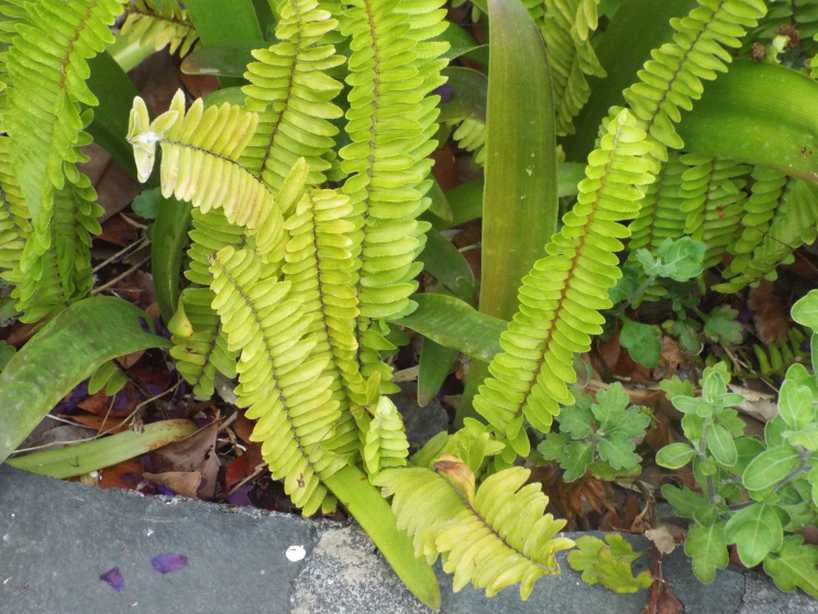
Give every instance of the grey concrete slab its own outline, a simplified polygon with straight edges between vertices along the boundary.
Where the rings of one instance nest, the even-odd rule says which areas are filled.
[[[419,614],[429,612],[405,590],[364,534],[354,526],[241,508],[232,508],[179,498],[143,497],[133,493],[101,490],[0,468],[0,614],[178,614]],[[563,575],[541,579],[528,602],[520,602],[515,589],[508,589],[491,601],[470,587],[454,595],[450,578],[439,572],[445,614],[504,614],[557,612],[561,614],[641,614],[648,593],[615,595],[602,588],[585,586],[563,561]],[[715,583],[706,587],[696,581],[684,556],[678,551],[665,560],[665,574],[689,614],[785,612],[791,614],[818,612],[815,602],[800,594],[782,594],[760,576],[746,576],[732,569],[720,573]],[[188,565],[172,573],[160,574],[151,565],[152,558],[167,552],[187,556]],[[117,566],[125,583],[120,593],[100,579],[100,574]],[[304,547],[304,559],[286,552],[293,546]]]

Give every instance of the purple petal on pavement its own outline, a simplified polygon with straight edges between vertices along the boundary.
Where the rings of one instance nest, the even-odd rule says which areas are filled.
[[[178,571],[187,566],[188,559],[185,555],[174,553],[163,553],[152,558],[151,563],[154,569],[160,573],[164,574]]]
[[[100,579],[107,583],[117,592],[121,592],[124,588],[125,583],[118,567],[115,567],[100,575]]]

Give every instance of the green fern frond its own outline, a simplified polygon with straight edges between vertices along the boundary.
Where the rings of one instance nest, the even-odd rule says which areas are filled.
[[[735,257],[727,271],[728,277],[739,273],[748,260],[751,253],[763,238],[778,210],[782,204],[790,181],[786,175],[777,170],[757,165],[752,171],[751,176],[753,181],[751,194],[744,204],[744,214],[741,219],[741,234],[730,251]]]
[[[409,444],[406,435],[402,416],[394,404],[388,397],[383,396],[379,399],[366,431],[362,455],[368,474],[372,477],[376,476],[379,472],[388,468],[406,466],[409,453]]]
[[[698,5],[685,17],[672,19],[671,24],[674,30],[673,40],[652,51],[651,57],[637,73],[639,81],[624,90],[624,97],[636,117],[646,123],[648,133],[666,148],[679,149],[683,148],[683,142],[674,125],[681,120],[681,112],[691,110],[694,101],[699,99],[703,91],[703,81],[716,79],[719,72],[725,72],[732,59],[728,49],[741,47],[740,38],[750,29],[755,27],[766,12],[765,0],[699,0]]]
[[[818,0],[771,0],[769,4],[769,12],[760,24],[755,36],[761,39],[770,40],[781,33],[782,27],[795,27],[803,40],[818,35]]]
[[[704,242],[707,247],[703,266],[708,267],[716,264],[737,238],[740,232],[740,221],[746,194],[743,190],[750,167],[728,160],[714,159],[694,154],[685,154],[681,159],[687,168],[682,175],[682,187],[683,201],[681,205],[682,212],[686,215],[685,232],[693,238]]]
[[[55,193],[44,213],[51,222],[44,228],[37,228],[29,236],[16,269],[5,276],[16,285],[12,295],[16,301],[16,307],[22,314],[21,321],[34,322],[52,315],[90,292],[93,282],[90,251],[92,236],[102,232],[98,220],[104,211],[96,200],[96,193],[89,179],[83,174],[77,186],[69,183],[62,189]]]
[[[210,282],[210,276],[209,267],[212,256],[223,248],[229,246],[239,248],[246,242],[244,229],[227,221],[223,211],[219,209],[213,209],[204,214],[199,208],[192,208],[191,213],[191,229],[188,233],[191,241],[187,251],[189,262],[188,267],[184,274],[187,279],[193,283],[202,286],[207,286]]]
[[[14,270],[19,263],[27,238],[31,231],[27,208],[12,168],[9,149],[10,141],[9,137],[0,137],[0,188],[2,192],[0,196],[0,274]]]
[[[736,258],[724,275],[733,275],[728,281],[713,287],[720,292],[737,292],[749,284],[754,284],[763,279],[776,279],[776,267],[782,264],[788,264],[794,261],[794,252],[801,246],[810,244],[815,241],[818,234],[818,188],[815,184],[791,177],[781,189],[781,201],[767,230],[756,244],[751,254],[744,254]]]
[[[462,150],[473,153],[473,161],[482,167],[485,163],[486,152],[485,148],[486,126],[484,121],[475,117],[466,117],[458,126],[451,135]]]
[[[257,116],[229,103],[205,108],[202,99],[196,100],[185,113],[184,95],[180,90],[174,98],[168,111],[150,122],[144,101],[137,96],[131,114],[128,139],[133,146],[141,181],[146,181],[153,167],[156,143],[160,143],[162,151],[161,172],[161,187],[163,196],[189,202],[206,214],[212,210],[221,209],[230,223],[247,229],[247,234],[255,240],[255,249],[274,260],[279,259],[284,237],[282,211],[275,201],[272,190],[239,163],[239,157],[254,134],[257,126]]]
[[[552,76],[555,98],[557,102],[557,134],[562,136],[574,133],[573,120],[589,100],[591,89],[586,77],[591,76],[604,78],[606,74],[597,57],[590,41],[590,35],[596,28],[598,20],[598,0],[545,0],[546,11],[542,27],[542,33],[548,53],[549,64],[552,70]]]
[[[91,117],[82,112],[82,105],[95,106],[100,103],[85,83],[90,71],[88,60],[104,50],[114,39],[109,27],[120,13],[125,0],[42,0],[25,4],[27,18],[16,25],[19,35],[15,37],[6,57],[6,68],[8,75],[8,106],[5,121],[12,143],[13,166],[35,225],[47,225],[47,220],[42,220],[44,210],[48,209],[55,190],[64,189],[66,174],[76,177],[75,164],[86,160],[76,146],[91,143],[91,137],[83,131]]]
[[[686,213],[681,209],[684,198],[682,191],[682,174],[688,168],[680,159],[679,155],[671,155],[667,163],[663,165],[655,183],[646,188],[646,195],[638,216],[630,225],[631,237],[628,244],[629,253],[634,254],[637,249],[644,248],[652,251],[657,249],[666,238],[677,239],[685,233]]]
[[[314,346],[310,357],[326,362],[324,374],[331,379],[332,393],[340,408],[340,416],[334,439],[326,447],[347,454],[358,448],[358,431],[350,411],[352,405],[363,405],[367,403],[366,386],[356,358],[358,343],[356,338],[355,323],[358,316],[357,296],[354,291],[357,276],[353,239],[348,236],[356,230],[353,220],[353,210],[349,198],[333,190],[317,190],[305,194],[286,223],[289,238],[282,267],[284,279],[292,284],[292,296],[300,300],[302,313],[312,321],[304,338]]]
[[[529,444],[522,427],[524,418],[540,431],[547,432],[561,404],[573,404],[573,397],[567,386],[576,380],[572,355],[590,349],[591,336],[602,333],[603,316],[598,312],[610,307],[608,292],[621,275],[615,253],[623,248],[621,240],[628,237],[628,229],[620,223],[638,214],[645,186],[650,185],[658,168],[650,153],[652,149],[640,124],[625,110],[605,121],[600,146],[589,155],[585,179],[579,183],[578,203],[563,217],[563,227],[548,243],[545,257],[537,261],[523,280],[518,295],[519,309],[499,340],[503,351],[492,360],[489,367],[490,375],[480,387],[473,406],[490,423],[508,436],[517,452],[525,455]]]
[[[331,163],[325,158],[335,143],[334,138],[338,130],[331,121],[342,116],[342,110],[332,102],[342,89],[342,84],[328,75],[329,71],[343,64],[344,58],[336,53],[334,45],[324,42],[326,35],[336,29],[338,24],[328,11],[322,9],[317,0],[288,0],[283,6],[276,30],[278,41],[267,49],[254,50],[253,55],[257,61],[248,64],[245,78],[251,83],[243,88],[246,98],[245,108],[259,115],[259,127],[243,154],[242,163],[265,182],[272,190],[277,190],[297,160],[303,156],[310,168],[309,185],[324,184]]]
[[[409,297],[418,287],[415,278],[423,267],[415,258],[422,251],[427,224],[416,219],[431,203],[425,195],[432,183],[427,179],[432,163],[428,157],[434,149],[439,97],[429,93],[444,81],[439,72],[446,63],[437,59],[447,46],[426,39],[430,34],[446,28],[438,0],[395,3],[388,0],[352,0],[344,24],[345,33],[351,37],[347,82],[350,86],[346,131],[351,142],[340,150],[341,168],[349,176],[342,189],[352,201],[360,234],[360,275],[357,286],[360,314],[366,318],[395,318],[415,308]]]
[[[194,26],[188,17],[187,12],[176,0],[133,0],[132,4],[127,8],[125,21],[121,28],[121,36],[138,41],[140,45],[150,45],[158,52],[166,47],[171,54],[178,52],[181,57],[186,56],[198,40],[198,34]]]
[[[238,365],[239,385],[235,390],[238,406],[248,408],[246,416],[257,421],[251,438],[262,443],[262,454],[274,478],[284,480],[284,490],[305,515],[311,515],[319,509],[328,494],[319,477],[332,475],[345,464],[340,458],[323,449],[321,444],[331,436],[339,415],[338,402],[332,398],[330,377],[322,376],[327,360],[308,358],[313,346],[304,336],[312,321],[300,311],[300,301],[291,296],[291,282],[277,282],[275,277],[265,276],[263,260],[251,250],[226,247],[215,258],[211,268],[213,278],[211,289],[215,296],[212,306],[218,313],[227,337],[229,350],[241,352]]]
[[[413,537],[417,556],[425,556],[430,563],[442,555],[444,572],[454,573],[453,590],[457,592],[470,582],[491,597],[506,587],[519,583],[520,597],[526,601],[539,577],[560,573],[556,554],[575,545],[571,539],[557,536],[566,523],[544,512],[549,501],[538,483],[527,483],[531,471],[521,467],[507,469],[491,475],[476,489],[474,476],[468,466],[455,457],[445,455],[434,465],[437,471],[416,467],[383,471],[375,480],[387,496],[393,495],[392,506],[399,527]]]
[[[216,373],[220,373],[227,379],[236,378],[236,353],[228,350],[226,338],[222,333],[219,317],[211,308],[213,295],[208,287],[189,287],[182,291],[178,310],[168,324],[173,345],[170,350],[170,356],[175,359],[176,368],[191,387],[195,396],[203,400],[209,399],[213,396]]]

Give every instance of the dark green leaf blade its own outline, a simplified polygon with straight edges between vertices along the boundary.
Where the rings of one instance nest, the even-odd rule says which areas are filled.
[[[0,462],[4,461],[54,406],[79,383],[91,376],[100,365],[116,357],[153,347],[168,347],[168,341],[148,332],[147,317],[144,312],[133,305],[117,298],[107,297],[93,297],[76,303],[61,313],[40,330],[10,361],[0,376],[0,405],[3,409],[0,415]]]

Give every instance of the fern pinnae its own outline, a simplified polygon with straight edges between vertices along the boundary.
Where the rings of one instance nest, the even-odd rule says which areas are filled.
[[[243,88],[246,97],[245,108],[259,115],[259,127],[243,154],[242,163],[274,190],[278,190],[295,162],[303,156],[310,169],[309,185],[322,185],[331,165],[326,158],[335,143],[334,138],[339,130],[329,121],[342,117],[343,111],[331,101],[341,92],[342,84],[328,75],[329,71],[343,64],[345,58],[335,53],[334,45],[323,42],[326,35],[336,29],[338,24],[329,12],[322,9],[316,0],[288,0],[283,6],[276,30],[277,42],[268,48],[253,51],[255,62],[248,64],[245,77],[251,83]]]
[[[598,0],[545,0],[545,14],[541,28],[548,54],[549,64],[552,70],[552,75],[555,99],[558,105],[557,112],[557,133],[562,136],[573,133],[573,120],[588,100],[591,92],[588,76],[603,77],[607,74],[599,62],[590,41],[590,33],[595,30],[598,22],[597,8]]]
[[[84,81],[90,72],[88,61],[115,40],[109,28],[120,12],[125,0],[77,0],[67,3],[62,0],[43,0],[26,4],[27,18],[16,26],[18,32],[6,56],[9,91],[5,125],[12,140],[12,152],[14,168],[35,225],[48,223],[41,220],[41,212],[47,208],[55,190],[64,188],[66,173],[75,173],[74,164],[84,161],[76,146],[91,143],[90,136],[83,132],[90,118],[84,114],[81,105],[96,106],[99,102]]]
[[[539,577],[560,573],[556,553],[573,547],[573,541],[558,535],[566,523],[544,512],[549,502],[538,483],[527,483],[531,472],[526,468],[516,467],[496,472],[476,488],[474,475],[468,465],[451,455],[443,455],[435,462],[435,470],[417,467],[383,471],[376,479],[386,495],[393,495],[392,506],[399,526],[413,537],[417,556],[424,556],[431,563],[442,555],[444,572],[454,573],[453,590],[457,592],[470,582],[491,597],[508,586],[519,582],[520,597],[526,601]]]
[[[677,239],[685,233],[685,215],[681,207],[684,197],[682,190],[682,175],[687,167],[681,161],[679,155],[671,155],[667,163],[663,165],[655,183],[646,188],[646,194],[638,215],[629,226],[631,233],[627,248],[632,255],[640,248],[656,250],[666,238]]]
[[[365,466],[371,478],[377,476],[382,470],[394,467],[401,467],[406,465],[409,454],[409,444],[405,431],[403,419],[396,406],[386,396],[382,396],[378,401],[366,430],[362,455]]]
[[[474,402],[475,409],[494,426],[509,437],[518,453],[524,454],[528,446],[523,428],[523,417],[540,431],[547,432],[561,404],[570,404],[574,400],[567,386],[575,380],[572,355],[589,349],[592,335],[599,334],[604,320],[598,311],[610,307],[608,291],[621,275],[615,253],[624,247],[620,240],[628,237],[628,230],[620,223],[635,216],[647,185],[651,184],[658,169],[656,162],[650,157],[650,145],[640,123],[625,110],[606,120],[599,147],[589,155],[585,178],[579,185],[578,203],[563,219],[563,227],[548,243],[545,257],[537,261],[523,281],[518,294],[519,309],[501,337],[502,352],[490,362],[490,376],[480,387]]]
[[[198,40],[198,33],[187,15],[187,11],[179,5],[178,0],[133,0],[126,10],[126,18],[120,30],[121,36],[135,40],[144,45],[153,45],[155,52],[167,47],[170,54],[178,53],[182,57],[186,56],[191,50]]]
[[[312,320],[301,313],[299,300],[291,296],[291,284],[264,274],[264,261],[252,250],[227,247],[218,253],[211,267],[213,278],[210,287],[215,297],[212,306],[218,313],[227,337],[229,350],[241,352],[238,365],[239,385],[235,390],[238,406],[247,408],[246,416],[257,421],[252,434],[253,440],[262,442],[262,454],[274,478],[283,480],[285,491],[306,516],[315,513],[328,495],[320,479],[339,470],[345,462],[321,446],[332,434],[339,412],[337,401],[332,398],[330,378],[322,375],[328,361],[308,358],[313,344],[303,338]]]

